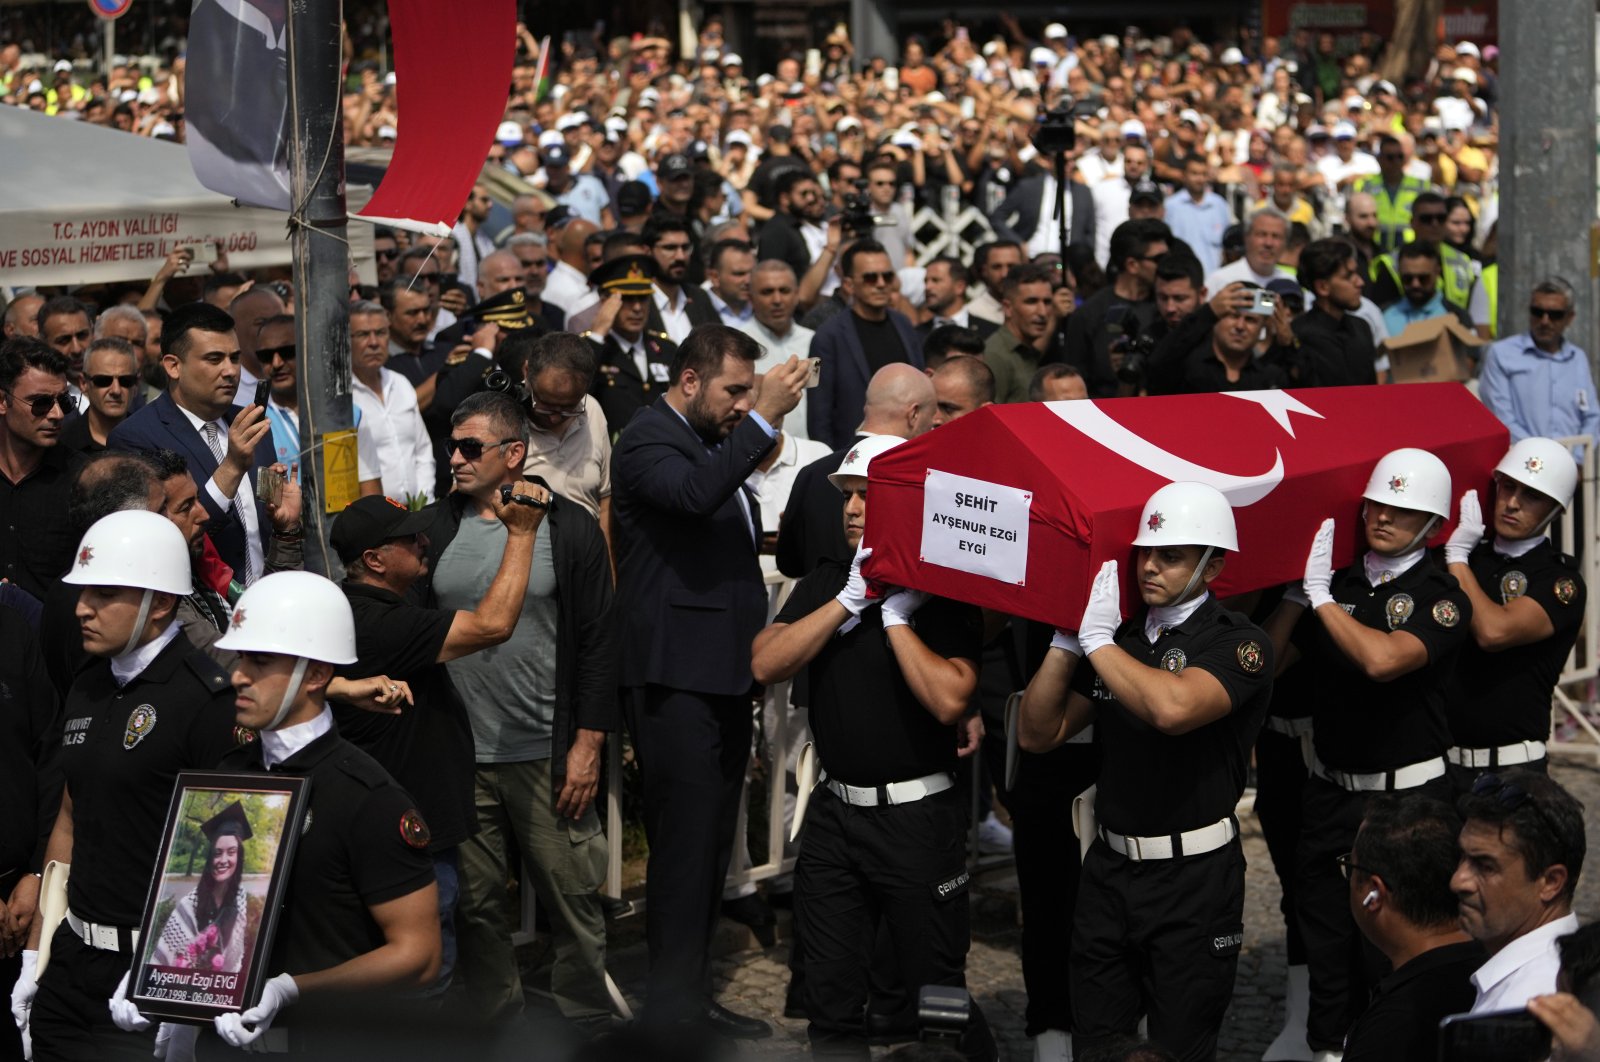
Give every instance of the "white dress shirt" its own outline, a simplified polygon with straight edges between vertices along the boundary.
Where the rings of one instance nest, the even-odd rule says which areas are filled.
[[[173,621],[151,641],[130,651],[110,658],[109,663],[114,679],[119,687],[124,687],[145,670],[183,630],[182,623]]]
[[[589,307],[599,303],[598,295],[589,287],[586,276],[562,260],[552,257],[550,270],[541,300],[551,303],[562,310],[568,320]]]
[[[1560,966],[1560,957],[1556,944],[1558,938],[1576,931],[1580,927],[1576,915],[1569,914],[1511,941],[1473,974],[1471,979],[1477,990],[1477,997],[1469,1013],[1475,1014],[1504,1010],[1520,1010],[1535,996],[1556,992],[1556,979]]]
[[[793,323],[788,333],[780,337],[757,319],[753,318],[738,327],[762,346],[763,352],[755,363],[754,370],[760,375],[785,362],[792,356],[806,359],[810,357],[810,349],[815,331]],[[783,429],[791,438],[807,439],[806,418],[808,390],[803,390],[799,402],[793,410],[783,418]]]
[[[746,485],[755,495],[760,508],[763,531],[770,533],[778,528],[781,514],[788,502],[794,481],[801,468],[828,455],[831,451],[825,444],[807,439],[798,438],[784,429],[779,436],[781,449],[776,460],[771,467],[764,471],[757,469],[747,477]],[[776,571],[776,557],[765,553],[759,559],[764,572]]]
[[[657,285],[652,291],[652,296],[663,323],[663,329],[674,344],[681,345],[688,336],[693,326],[687,312],[689,301],[685,290],[680,285],[675,298],[671,298]]]
[[[263,765],[269,769],[286,760],[318,738],[332,730],[334,721],[331,709],[324,705],[323,710],[315,717],[303,723],[273,731],[265,730],[260,733],[263,757]]]
[[[432,502],[435,488],[436,465],[432,444],[421,416],[414,387],[406,378],[384,367],[380,371],[381,396],[356,377],[352,378],[353,399],[362,412],[363,421],[370,425],[376,445],[376,457],[384,494],[397,501],[405,502],[408,496],[420,495]]]
[[[245,533],[245,544],[250,560],[248,569],[258,577],[265,573],[264,552],[260,531],[259,514],[256,508],[251,476],[247,473],[241,479],[234,498],[226,497],[218,486],[214,475],[202,486],[209,496],[224,512],[234,508]],[[175,403],[208,448],[203,427],[206,422],[180,404]],[[219,418],[211,422],[217,426],[219,442],[225,453],[228,445],[228,425]],[[245,583],[246,571],[234,572],[241,584]]]
[[[1058,221],[1056,217],[1057,197],[1057,183],[1053,173],[1045,173],[1043,181],[1043,188],[1037,228],[1027,240],[1025,252],[1031,258],[1044,254],[1059,253],[1061,249],[1060,230],[1063,225],[1070,231],[1073,218],[1073,198],[1069,191],[1060,204],[1064,221]]]

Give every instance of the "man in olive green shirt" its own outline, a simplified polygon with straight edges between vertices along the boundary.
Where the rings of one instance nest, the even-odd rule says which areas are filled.
[[[1002,286],[1002,306],[1005,317],[1003,326],[990,336],[985,345],[983,357],[994,374],[995,403],[1027,402],[1029,385],[1040,364],[1041,353],[1051,334],[1055,323],[1051,269],[1045,266],[1029,264],[1013,268],[1007,276]]]

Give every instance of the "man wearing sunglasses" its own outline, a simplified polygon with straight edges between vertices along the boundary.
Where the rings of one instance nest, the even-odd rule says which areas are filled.
[[[58,444],[61,430],[73,406],[68,391],[68,360],[37,338],[17,337],[0,343],[0,511],[9,517],[0,524],[0,576],[42,601],[67,568],[77,544],[63,514],[67,510],[72,478],[72,455]]]
[[[1403,297],[1389,305],[1383,312],[1385,326],[1390,336],[1399,336],[1408,325],[1444,316],[1452,316],[1465,328],[1472,331],[1472,321],[1464,306],[1448,297],[1441,282],[1443,268],[1438,246],[1418,240],[1405,244],[1397,253],[1399,283],[1403,290]]]
[[[1480,393],[1485,405],[1510,429],[1512,441],[1533,436],[1560,438],[1579,435],[1600,439],[1600,408],[1586,352],[1564,337],[1573,320],[1573,296],[1570,284],[1558,277],[1547,277],[1534,286],[1529,301],[1529,329],[1521,334],[1507,336],[1487,348],[1480,377]]]
[[[89,406],[83,414],[67,422],[60,435],[60,444],[68,450],[87,454],[105,450],[110,432],[126,417],[140,381],[137,369],[137,354],[126,340],[110,337],[93,340],[84,357],[82,389]]]
[[[1460,834],[1460,861],[1451,880],[1462,928],[1485,947],[1492,957],[1471,976],[1478,993],[1471,1013],[1523,1008],[1531,998],[1555,992],[1560,963],[1557,940],[1579,929],[1572,903],[1586,851],[1583,806],[1547,775],[1514,769],[1480,777],[1459,805],[1465,822]]]
[[[1410,300],[1413,291],[1407,281],[1408,272],[1401,258],[1408,253],[1416,254],[1418,246],[1434,249],[1438,260],[1438,286],[1446,302],[1464,311],[1469,329],[1473,322],[1488,324],[1487,293],[1479,282],[1482,267],[1471,256],[1453,246],[1446,240],[1449,209],[1444,197],[1435,192],[1426,191],[1416,196],[1410,217],[1412,238],[1374,260],[1368,268],[1372,286],[1371,296],[1378,305],[1387,308],[1403,298]]]

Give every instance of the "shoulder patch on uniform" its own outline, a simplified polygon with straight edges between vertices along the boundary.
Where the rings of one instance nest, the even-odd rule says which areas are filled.
[[[419,812],[414,808],[409,808],[402,814],[399,825],[401,836],[406,844],[416,849],[426,849],[431,839],[431,834],[425,822]]]
[[[214,693],[231,687],[231,681],[227,672],[211,657],[204,651],[194,651],[186,657],[185,663],[206,688]]]
[[[1237,648],[1237,658],[1242,669],[1248,673],[1255,674],[1261,671],[1264,665],[1264,653],[1260,644],[1253,640],[1241,642]]]
[[[1568,576],[1557,580],[1554,587],[1554,592],[1557,599],[1564,605],[1570,604],[1576,596],[1576,581]]]
[[[1434,604],[1432,610],[1432,619],[1442,627],[1451,628],[1457,625],[1461,617],[1459,606],[1455,602],[1448,599],[1443,599]]]

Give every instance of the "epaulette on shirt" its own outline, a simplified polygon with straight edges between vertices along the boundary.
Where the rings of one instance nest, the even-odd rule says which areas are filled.
[[[371,756],[358,748],[351,746],[343,750],[337,761],[338,768],[368,789],[376,790],[392,783],[392,779],[388,772]]]
[[[189,654],[185,659],[185,663],[207,689],[214,693],[222,691],[232,685],[229,675],[215,660],[205,653],[196,651]]]
[[[668,333],[660,331],[648,331],[647,334],[661,341],[672,342],[670,335]]]

